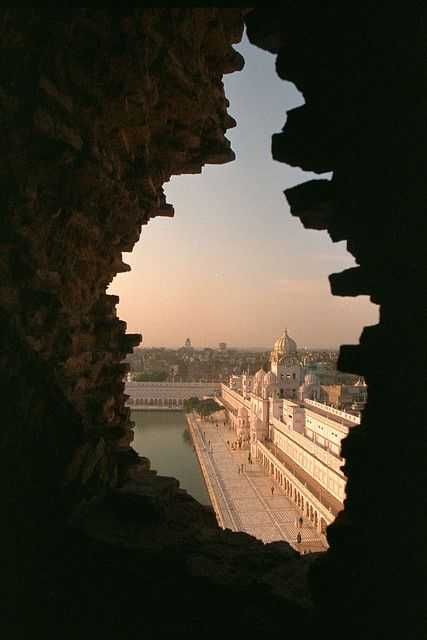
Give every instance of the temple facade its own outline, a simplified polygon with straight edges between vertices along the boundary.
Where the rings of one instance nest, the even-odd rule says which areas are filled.
[[[222,384],[220,400],[227,411],[230,422],[243,446],[249,449],[253,459],[261,463],[266,470],[279,484],[289,499],[293,501],[303,517],[308,518],[319,533],[324,534],[327,527],[344,507],[346,478],[341,469],[344,461],[341,455],[341,442],[353,427],[360,423],[359,416],[351,414],[321,402],[320,382],[314,374],[306,373],[297,353],[297,345],[286,331],[275,343],[271,355],[271,370],[267,372],[261,369],[254,375],[231,376],[229,384]]]

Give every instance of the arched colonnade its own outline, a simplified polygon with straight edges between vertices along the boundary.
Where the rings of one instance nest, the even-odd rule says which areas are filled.
[[[161,408],[173,408],[182,409],[185,399],[169,398],[128,398],[127,404],[132,407],[149,407],[149,406]]]
[[[260,451],[258,451],[257,460],[264,468],[268,474],[272,476],[281,487],[288,498],[295,503],[296,508],[300,511],[302,515],[310,521],[315,529],[321,534],[325,534],[328,524],[325,519],[316,507],[297,487],[290,477],[285,475],[282,470],[277,467],[271,460]]]

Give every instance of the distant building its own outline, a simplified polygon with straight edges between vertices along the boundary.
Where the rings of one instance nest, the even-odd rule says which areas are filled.
[[[339,409],[347,410],[360,411],[365,406],[367,398],[367,387],[362,377],[353,385],[342,384],[326,385],[321,385],[320,394],[320,399],[325,402]]]
[[[227,343],[223,342],[220,342],[219,345],[219,350],[222,351],[226,351],[227,349]]]
[[[191,338],[187,338],[185,342],[184,347],[187,349],[193,349],[190,339]]]
[[[174,381],[176,376],[178,375],[179,369],[179,365],[175,364],[169,366],[169,377]]]

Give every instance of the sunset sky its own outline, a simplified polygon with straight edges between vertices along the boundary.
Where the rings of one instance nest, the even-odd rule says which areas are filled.
[[[346,252],[345,243],[332,244],[326,232],[305,230],[298,219],[292,217],[283,194],[284,189],[316,176],[273,161],[270,153],[271,135],[283,128],[287,110],[303,103],[303,99],[292,84],[280,80],[274,70],[275,57],[250,45],[246,38],[236,47],[246,60],[244,71],[224,76],[226,94],[230,102],[229,112],[237,121],[237,127],[227,133],[237,157],[230,164],[205,166],[201,175],[177,176],[164,186],[167,198],[175,209],[175,219],[153,219],[143,230],[141,238],[131,254],[124,254],[124,261],[131,265],[133,271],[117,276],[108,292],[121,296],[117,314],[128,323],[128,331],[143,333],[143,346],[181,346],[188,336],[195,347],[216,346],[222,340],[235,347],[269,347],[286,327],[299,346],[333,347],[343,343],[357,343],[362,327],[378,321],[378,309],[367,297],[351,298],[331,297],[327,275],[354,265],[354,259]]]

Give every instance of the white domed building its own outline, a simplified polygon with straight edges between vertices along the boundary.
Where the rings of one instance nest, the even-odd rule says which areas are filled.
[[[265,373],[263,369],[259,369],[255,374],[252,392],[256,395],[258,396],[262,396],[263,384]]]
[[[263,380],[263,387],[262,396],[266,399],[270,397],[278,397],[277,382],[277,377],[271,370],[264,375]]]
[[[277,387],[280,398],[288,398],[297,399],[298,392],[299,388],[303,381],[303,374],[304,370],[297,353],[297,343],[288,335],[287,328],[282,335],[275,342],[271,355],[271,371],[275,374],[277,381]]]
[[[231,377],[230,382],[223,395],[229,407],[229,414],[231,423],[239,439],[246,442],[250,435],[251,451],[252,455],[256,456],[256,442],[263,442],[268,438],[270,411],[276,411],[275,406],[284,399],[298,400],[298,391],[303,382],[303,374],[304,370],[297,353],[297,345],[285,329],[284,333],[275,341],[271,355],[271,370],[266,372],[261,368],[253,376],[246,374]]]
[[[346,478],[343,471],[343,459],[341,453],[341,443],[352,428],[361,423],[358,416],[326,404],[323,400],[325,385],[321,386],[319,377],[311,370],[305,371],[299,357],[297,345],[286,330],[276,341],[271,354],[271,371],[265,372],[260,368],[253,377],[248,374],[241,375],[241,388],[231,380],[229,385],[221,384],[221,401],[228,415],[230,429],[235,431],[240,447],[248,451],[248,459],[262,466],[263,471],[280,487],[281,492],[300,516],[300,520],[308,524],[311,536],[309,546],[311,550],[327,549],[326,528],[342,510],[345,497]],[[366,397],[366,386],[362,379],[351,387],[351,408],[356,410],[358,401]]]

